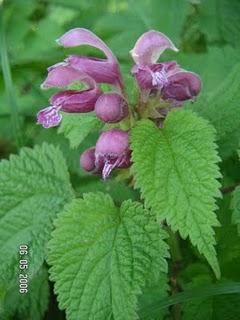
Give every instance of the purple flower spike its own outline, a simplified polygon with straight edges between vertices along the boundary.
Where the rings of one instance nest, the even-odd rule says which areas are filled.
[[[79,91],[73,90],[68,90],[56,93],[50,99],[51,104],[60,107],[62,111],[70,113],[79,113],[90,112],[94,110],[95,104],[97,100],[102,93],[100,89],[96,87],[96,88]]]
[[[164,87],[162,91],[162,98],[165,100],[171,100],[176,103],[181,102],[188,100],[194,100],[199,93],[201,89],[201,81],[198,75],[192,72],[182,71],[174,73],[168,77],[168,82]]]
[[[102,172],[102,176],[104,180],[110,175],[111,171],[115,168],[126,168],[130,166],[130,157],[129,142],[129,138],[128,133],[122,130],[118,129],[111,129],[101,134],[97,142],[95,152],[95,165],[98,170]]]
[[[116,93],[105,93],[100,96],[97,101],[95,105],[95,109],[96,115],[98,118],[104,122],[109,123],[115,123],[120,121],[128,115],[128,105],[125,99],[120,95]]]
[[[88,149],[83,152],[80,158],[80,164],[83,169],[88,172],[94,172],[95,168],[95,148],[93,147]]]
[[[163,51],[167,49],[170,49],[174,51],[178,51],[178,50],[169,38],[162,33],[157,31],[152,30],[143,34],[137,41],[134,47],[130,52],[135,63],[139,65],[147,65],[156,63]]]
[[[48,128],[56,126],[61,122],[62,116],[59,112],[59,110],[60,108],[55,106],[51,106],[40,110],[37,114],[37,124],[41,124],[44,128]]]

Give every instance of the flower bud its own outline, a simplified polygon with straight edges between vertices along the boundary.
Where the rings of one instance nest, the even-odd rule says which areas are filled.
[[[118,129],[112,129],[102,133],[99,138],[96,145],[95,152],[95,163],[97,170],[101,171],[104,180],[110,175],[111,171],[115,168],[126,168],[130,166],[130,155],[131,153],[129,149],[129,137],[128,133],[122,130]]]
[[[61,107],[61,110],[65,112],[74,113],[81,113],[90,112],[94,110],[95,103],[102,92],[101,91],[98,87],[94,87],[96,88],[92,88],[80,91],[76,90],[68,90],[59,92],[53,95],[50,99],[51,104],[57,106]]]
[[[198,75],[192,72],[187,71],[183,70],[184,71],[177,72],[173,74],[168,77],[168,84],[163,88],[162,93],[162,98],[165,100],[169,100],[175,102],[182,102],[188,100],[194,100],[199,93],[201,89],[201,81]]]
[[[120,95],[116,93],[105,93],[100,96],[97,101],[95,105],[95,109],[96,115],[98,118],[104,122],[109,123],[115,123],[120,121],[128,115],[128,105],[125,99]]]
[[[94,147],[86,150],[81,154],[80,159],[80,165],[85,171],[89,172],[93,172],[95,169],[95,149]]]

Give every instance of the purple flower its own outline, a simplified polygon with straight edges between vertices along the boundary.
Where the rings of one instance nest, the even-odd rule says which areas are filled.
[[[138,40],[131,52],[133,59],[136,64],[132,69],[132,73],[135,77],[142,92],[142,97],[147,96],[152,90],[156,90],[160,91],[162,99],[170,102],[171,104],[176,105],[182,104],[185,100],[194,100],[200,91],[201,89],[201,81],[198,75],[180,68],[175,61],[157,63],[158,60],[162,52],[167,49],[178,51],[170,39],[163,34],[153,30],[143,34]]]
[[[62,118],[60,111],[72,113],[81,113],[93,111],[97,100],[102,93],[102,92],[97,86],[94,80],[87,76],[83,76],[78,79],[89,86],[88,88],[80,91],[76,90],[67,90],[59,92],[53,95],[50,99],[51,106],[40,111],[37,115],[37,123],[42,125],[45,128],[49,128],[55,126],[59,124]],[[58,66],[50,71],[47,79],[45,82],[45,87],[49,87],[57,84],[60,86],[69,81],[70,81],[67,75],[61,78],[59,74],[59,81],[57,76],[52,73],[61,73],[65,74],[68,72],[64,66]],[[59,67],[61,69],[59,72]]]
[[[48,128],[56,126],[61,122],[62,116],[59,112],[60,107],[51,106],[49,107],[47,107],[41,110],[37,113],[37,124],[41,124],[44,128]]]
[[[68,90],[57,93],[53,95],[50,99],[50,101],[53,106],[57,106],[60,107],[61,111],[67,112],[70,113],[81,113],[90,112],[94,110],[95,104],[97,100],[102,93],[100,89],[96,88],[91,88],[93,89],[81,90],[83,91],[72,90]]]
[[[73,68],[78,71],[82,74],[86,74],[92,78],[98,83],[106,83],[118,86],[122,89],[122,78],[118,62],[116,58],[112,52],[103,41],[90,31],[86,29],[80,28],[76,28],[69,31],[57,40],[58,44],[59,44],[65,47],[73,47],[77,46],[88,45],[96,48],[105,53],[106,59],[91,58],[83,56],[74,55],[70,55],[65,61],[66,65]]]
[[[104,180],[108,177],[113,169],[118,168],[128,168],[130,165],[130,155],[131,153],[129,147],[129,137],[128,133],[122,130],[118,129],[112,129],[102,133],[99,138],[96,144],[95,153],[95,166],[98,171],[102,172],[102,176]]]
[[[130,52],[133,58],[133,59],[137,65],[150,65],[156,63],[161,55],[165,49],[170,49],[175,51],[179,51],[178,50],[169,38],[162,33],[152,30],[147,32],[140,36],[140,37],[137,41],[134,47]]]
[[[125,99],[120,95],[116,93],[112,92],[108,93],[105,93],[100,96],[97,101],[95,105],[95,109],[96,115],[98,118],[104,122],[109,123],[116,123],[120,121],[128,115],[128,105]]]
[[[84,79],[84,75],[68,65],[67,63],[63,62],[54,65],[48,68],[48,74],[46,80],[41,84],[41,88],[44,89],[52,88],[53,87],[57,87],[61,88],[69,85],[73,82],[78,80],[81,81]]]

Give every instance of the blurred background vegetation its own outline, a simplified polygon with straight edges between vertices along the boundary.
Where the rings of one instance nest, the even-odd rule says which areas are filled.
[[[70,28],[79,27],[89,28],[105,41],[119,59],[126,83],[131,102],[135,100],[136,88],[130,73],[132,62],[129,51],[142,33],[152,28],[165,33],[180,48],[180,53],[165,52],[161,60],[175,59],[184,68],[199,73],[203,81],[203,88],[199,101],[191,107],[214,123],[219,133],[224,123],[223,112],[218,118],[218,104],[204,106],[205,99],[213,97],[219,92],[218,102],[222,109],[227,107],[240,96],[239,58],[240,54],[240,0],[85,0],[0,0],[0,42],[1,58],[0,81],[0,158],[7,158],[10,153],[16,153],[21,146],[32,146],[46,141],[60,146],[68,162],[74,187],[80,193],[95,190],[109,191],[117,203],[125,199],[136,198],[137,192],[132,190],[122,183],[117,183],[111,180],[104,184],[98,178],[86,176],[79,168],[79,153],[96,142],[97,132],[91,132],[78,148],[71,149],[68,141],[62,133],[58,133],[56,128],[45,130],[36,125],[36,112],[48,104],[48,100],[52,91],[42,91],[39,86],[46,76],[46,68],[62,60],[69,52],[93,53],[92,49],[87,48],[70,50],[58,47],[55,40]],[[240,280],[238,268],[240,260],[239,239],[225,214],[229,208],[229,199],[225,199],[220,205],[219,218],[226,228],[218,233],[218,250],[223,276],[236,281]],[[234,129],[240,128],[240,112],[231,115],[235,122],[231,122],[226,113],[229,128],[224,131],[226,135],[219,134],[219,150],[224,160],[222,167],[226,175],[226,185],[240,179],[240,173],[236,150],[239,145],[240,133]],[[193,264],[185,269],[183,277],[187,282],[195,275],[199,273],[205,274],[205,267]],[[185,245],[183,251],[185,259],[184,263],[185,267],[195,261],[189,250],[189,245]],[[225,80],[236,70],[239,85],[232,88],[231,77],[226,84]],[[191,285],[207,281],[202,276]],[[228,89],[232,92],[228,99],[223,100]],[[219,314],[215,319],[221,319],[221,308]],[[231,319],[239,319],[239,314]],[[64,317],[59,314],[58,320]],[[51,306],[52,310],[57,307]]]

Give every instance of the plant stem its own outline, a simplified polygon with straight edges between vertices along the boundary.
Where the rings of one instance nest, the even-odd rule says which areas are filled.
[[[222,194],[225,194],[233,192],[239,185],[240,187],[240,182],[237,182],[235,185],[229,186],[221,189]]]
[[[182,260],[182,257],[180,248],[177,236],[178,235],[169,229],[169,241],[171,253],[171,255],[173,262],[178,262]]]
[[[7,98],[11,113],[11,116],[12,128],[16,143],[16,144],[18,148],[21,146],[22,142],[20,131],[20,123],[18,113],[18,109],[15,96],[11,73],[9,60],[8,56],[6,39],[5,32],[5,27],[3,10],[3,5],[4,4],[0,3],[0,37],[1,59],[2,69]]]

